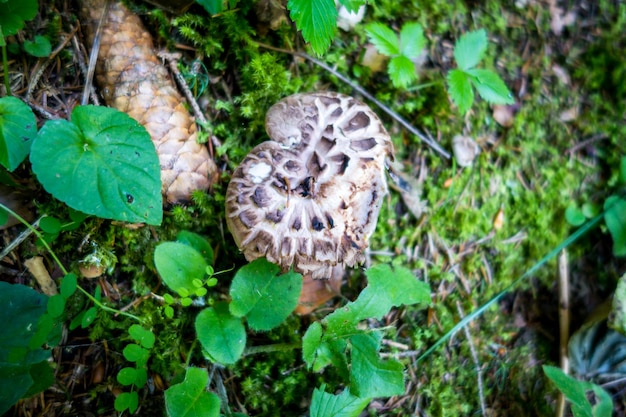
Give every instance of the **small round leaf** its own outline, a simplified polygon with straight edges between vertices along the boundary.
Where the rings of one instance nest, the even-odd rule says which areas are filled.
[[[233,364],[241,357],[246,343],[246,334],[244,326],[241,319],[232,316],[229,311],[227,303],[220,302],[211,307],[205,309],[200,312],[196,318],[195,326],[198,339],[205,350],[206,350],[213,360],[222,364]]]

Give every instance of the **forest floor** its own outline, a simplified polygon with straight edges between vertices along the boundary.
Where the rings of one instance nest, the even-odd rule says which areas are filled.
[[[569,333],[574,333],[597,307],[610,298],[626,268],[625,258],[614,255],[614,239],[604,222],[564,247],[563,242],[586,221],[601,212],[606,199],[620,192],[620,164],[626,155],[626,3],[619,1],[379,0],[367,5],[363,20],[346,30],[338,29],[326,54],[315,56],[277,0],[239,0],[213,18],[197,2],[181,13],[138,1],[128,4],[150,31],[158,48],[182,54],[177,66],[208,121],[202,129],[220,141],[213,151],[219,172],[211,189],[183,205],[165,207],[163,225],[131,228],[120,223],[91,216],[75,227],[48,236],[53,253],[77,275],[82,262],[107,266],[98,278],[79,278],[79,285],[92,295],[98,290],[105,305],[146,319],[157,340],[150,352],[146,384],[138,389],[138,415],[164,415],[164,390],[182,380],[187,365],[207,368],[211,377],[210,390],[220,397],[223,415],[278,416],[308,415],[313,390],[325,384],[326,391],[338,393],[348,384],[332,366],[319,373],[306,369],[300,348],[246,354],[233,365],[223,366],[206,361],[195,339],[194,322],[200,306],[174,306],[174,318],[167,317],[163,295],[169,292],[158,276],[153,259],[154,247],[187,229],[203,236],[213,249],[217,283],[206,297],[205,303],[229,299],[229,285],[237,270],[246,263],[226,227],[224,201],[231,174],[252,147],[266,140],[265,114],[271,105],[293,93],[329,90],[357,97],[377,112],[390,134],[395,150],[395,163],[376,229],[369,242],[365,267],[386,263],[411,269],[417,279],[431,286],[431,305],[396,307],[381,319],[361,322],[363,329],[382,329],[381,358],[398,360],[403,366],[405,393],[371,400],[361,416],[552,416],[558,404],[558,391],[543,372],[542,365],[560,366],[559,285],[569,284]],[[55,383],[48,389],[15,405],[7,416],[122,415],[114,409],[114,399],[127,390],[116,377],[129,363],[122,353],[129,340],[128,329],[134,320],[100,310],[87,328],[67,326],[90,302],[78,294],[66,306],[66,325],[59,345],[52,350]],[[8,38],[11,91],[34,109],[40,126],[50,119],[67,119],[80,100],[86,76],[82,63],[91,51],[74,1],[40,3],[38,15],[16,36]],[[479,66],[497,72],[512,93],[514,104],[493,106],[477,96],[469,111],[462,115],[451,99],[445,77],[455,66],[454,45],[465,32],[485,29],[490,43]],[[405,23],[416,22],[422,26],[427,43],[415,64],[417,78],[406,87],[395,87],[389,75],[388,59],[375,53],[364,28],[375,21],[398,33]],[[309,325],[356,298],[367,284],[363,267],[346,271],[341,294],[307,316],[293,315],[269,333],[248,331],[247,347],[298,344]],[[34,238],[29,238],[1,260],[0,280],[38,288],[23,264],[26,259],[39,255],[55,280],[63,276],[50,255]],[[68,225],[72,212],[40,187],[26,162],[9,176],[24,187],[30,220],[46,215]],[[606,385],[619,416],[626,410],[625,376],[608,351],[577,377]],[[341,75],[359,86],[452,155],[447,159],[342,79]],[[39,59],[24,53],[21,46],[36,35],[48,37],[56,54]],[[569,350],[585,360],[604,349],[602,335],[579,339]],[[471,141],[470,163],[464,164],[453,151],[453,139],[460,135]],[[16,240],[25,227],[18,225],[3,229],[1,248]],[[466,326],[443,340],[460,320],[484,307]],[[568,272],[560,273],[556,255],[565,253]]]

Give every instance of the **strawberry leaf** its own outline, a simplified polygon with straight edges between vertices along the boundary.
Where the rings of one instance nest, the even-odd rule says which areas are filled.
[[[514,100],[511,93],[501,78],[493,71],[485,69],[470,69],[465,72],[471,77],[469,78],[481,97],[488,102],[492,104],[514,104]]]
[[[305,40],[310,43],[313,50],[318,56],[322,54],[329,48],[336,27],[337,11],[333,0],[289,0],[287,6],[290,11],[291,18],[295,21],[298,29],[302,31],[302,35]]]
[[[407,23],[402,28],[400,34],[400,53],[410,59],[415,59],[419,56],[425,45],[426,41],[422,27],[417,23]]]
[[[474,100],[474,95],[468,75],[464,72],[458,69],[454,69],[449,72],[447,76],[448,90],[450,97],[461,113],[464,114],[471,108]]]
[[[400,55],[400,44],[397,36],[390,28],[383,24],[379,23],[372,23],[366,26],[365,30],[369,38],[372,43],[380,53],[389,56]]]
[[[403,55],[399,55],[392,58],[389,63],[388,71],[394,86],[398,88],[405,88],[418,78],[415,72],[415,65],[410,59]]]
[[[483,57],[487,47],[487,35],[484,29],[479,30],[463,34],[456,43],[454,49],[454,56],[459,68],[463,70],[467,70],[477,65]]]

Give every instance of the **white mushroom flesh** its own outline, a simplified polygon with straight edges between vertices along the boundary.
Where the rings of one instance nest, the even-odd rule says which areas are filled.
[[[226,207],[228,227],[249,262],[262,256],[286,269],[292,268],[304,274],[311,273],[314,278],[328,278],[335,265],[353,266],[364,261],[363,253],[375,228],[382,201],[387,192],[384,163],[385,159],[394,155],[389,136],[381,122],[369,107],[351,97],[336,93],[324,92],[289,96],[271,107],[266,117],[266,129],[272,140],[260,144],[251,151],[234,173],[227,191]]]

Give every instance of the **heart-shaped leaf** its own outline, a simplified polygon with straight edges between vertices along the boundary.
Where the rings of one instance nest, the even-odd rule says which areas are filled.
[[[187,369],[184,381],[171,387],[165,391],[165,402],[168,416],[185,417],[219,417],[220,403],[218,396],[205,390],[208,382],[208,375],[206,370],[191,367]]]
[[[155,148],[146,130],[129,116],[111,108],[91,106],[79,106],[74,109],[71,122],[56,120],[46,122],[33,142],[30,157],[33,171],[46,190],[72,208],[104,218],[158,225],[162,220],[162,203],[159,161]]]
[[[35,116],[29,107],[20,100],[14,97],[4,97],[0,99],[0,164],[12,172],[26,157],[30,151],[32,140],[37,135],[37,128]]]
[[[245,347],[246,341],[246,334],[244,326],[241,319],[232,316],[229,311],[227,303],[222,302],[214,304],[214,307],[207,308],[200,312],[196,318],[195,326],[198,339],[205,350],[206,350],[213,360],[222,364],[231,364],[236,362],[241,356]]]

